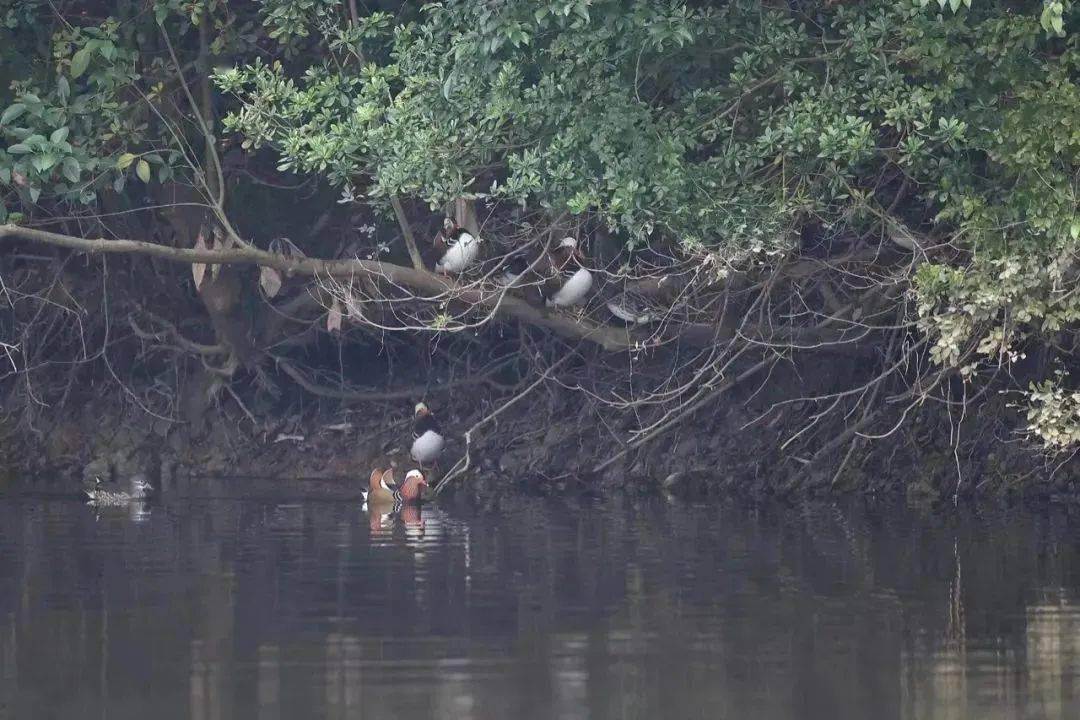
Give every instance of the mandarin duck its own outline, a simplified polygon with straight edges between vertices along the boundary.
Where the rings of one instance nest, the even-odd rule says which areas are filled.
[[[423,490],[428,487],[424,472],[418,469],[411,469],[406,473],[403,481],[399,484],[395,482],[393,469],[376,467],[370,475],[368,488],[365,499],[369,505],[391,505],[397,508],[401,506],[418,503],[422,501]]]
[[[556,247],[548,253],[548,260],[550,275],[541,286],[541,292],[548,307],[569,307],[580,304],[587,296],[593,285],[592,273],[584,265],[584,259],[580,252],[577,239],[565,236]]]
[[[461,274],[475,263],[478,259],[482,239],[469,233],[466,229],[458,225],[451,218],[445,218],[443,229],[436,235],[433,241],[436,251],[437,258],[435,268],[437,272],[444,274]]]
[[[506,287],[510,287],[516,283],[525,275],[529,268],[529,264],[524,256],[520,255],[513,255],[507,261],[503,266],[503,272],[498,279],[498,284]]]
[[[445,441],[436,418],[425,403],[421,402],[415,406],[414,415],[413,440],[410,451],[411,458],[422,465],[434,463],[445,449]]]

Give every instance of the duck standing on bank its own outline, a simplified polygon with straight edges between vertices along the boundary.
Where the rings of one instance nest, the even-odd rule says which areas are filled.
[[[129,489],[126,491],[102,481],[100,477],[95,478],[95,483],[92,488],[85,490],[88,499],[87,504],[94,506],[124,506],[134,501],[146,500],[153,488],[143,475],[138,474],[131,477],[129,483]]]
[[[411,458],[422,466],[435,463],[445,448],[445,441],[436,418],[425,403],[421,402],[415,406],[414,415],[413,440],[410,451]]]
[[[584,265],[584,259],[579,249],[577,240],[572,237],[564,237],[556,247],[549,252],[549,262],[552,274],[541,286],[541,292],[548,307],[570,307],[581,304],[592,289],[593,281],[592,273]]]
[[[443,229],[436,235],[433,241],[436,251],[436,259],[435,271],[444,274],[461,274],[474,264],[479,257],[479,253],[482,240],[454,222],[451,218],[445,218]]]

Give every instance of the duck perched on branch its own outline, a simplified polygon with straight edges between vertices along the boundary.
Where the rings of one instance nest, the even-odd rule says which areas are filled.
[[[549,253],[549,264],[553,275],[547,279],[541,287],[541,292],[548,307],[570,307],[582,303],[592,289],[593,281],[592,273],[584,265],[584,259],[580,251],[577,240],[572,237],[565,237]]]
[[[661,317],[659,309],[653,306],[643,295],[630,291],[623,291],[607,301],[606,305],[613,316],[628,324],[635,325],[643,325],[658,321]]]
[[[521,255],[514,255],[507,260],[502,268],[503,272],[497,279],[498,284],[507,287],[512,286],[521,280],[528,270],[529,264],[525,257]]]
[[[433,241],[437,258],[435,268],[437,272],[445,274],[461,274],[478,261],[482,239],[470,233],[450,218],[445,218],[443,228],[435,237]]]

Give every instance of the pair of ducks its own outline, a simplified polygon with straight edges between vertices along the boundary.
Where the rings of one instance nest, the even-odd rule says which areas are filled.
[[[398,468],[398,472],[406,471],[400,484],[395,480],[395,468],[378,465],[371,472],[364,500],[370,505],[392,505],[397,512],[403,506],[417,504],[422,501],[424,492],[429,486],[424,466],[435,464],[445,448],[445,441],[437,420],[426,404],[422,402],[414,407],[413,440],[410,450],[410,458],[417,467]]]
[[[582,304],[592,288],[593,275],[586,267],[576,239],[568,236],[562,239],[555,247],[548,250],[543,257],[530,264],[524,255],[519,254],[507,257],[501,281],[507,287],[522,283],[537,287],[541,298],[548,307],[570,307]],[[435,268],[438,273],[461,275],[479,260],[482,239],[473,235],[450,218],[445,218],[443,229],[433,239],[437,255]]]

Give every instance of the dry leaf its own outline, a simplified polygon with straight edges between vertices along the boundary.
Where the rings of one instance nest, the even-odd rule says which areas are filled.
[[[276,297],[280,291],[282,286],[282,279],[280,273],[275,269],[270,267],[262,266],[260,269],[259,283],[265,295],[269,298]]]
[[[346,316],[351,320],[358,322],[363,319],[363,304],[360,298],[350,292],[345,300]]]
[[[204,263],[192,263],[192,272],[195,285],[197,292],[201,287],[205,276],[206,266]],[[200,231],[195,241],[194,246],[194,250],[207,250],[206,241],[203,232]]]
[[[337,298],[335,297],[327,315],[327,331],[340,331],[342,326],[342,314],[340,305]]]

